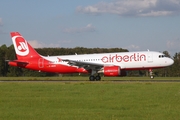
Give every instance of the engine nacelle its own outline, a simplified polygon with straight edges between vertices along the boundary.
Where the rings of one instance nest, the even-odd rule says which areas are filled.
[[[105,66],[104,69],[104,75],[107,76],[126,76],[126,71],[124,70],[120,70],[122,69],[118,66]]]

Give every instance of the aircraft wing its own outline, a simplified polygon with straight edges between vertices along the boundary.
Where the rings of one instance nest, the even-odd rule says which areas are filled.
[[[62,61],[68,62],[68,64],[73,66],[77,66],[81,68],[84,68],[88,70],[90,69],[99,70],[104,66],[104,64],[94,63],[93,62],[79,61],[66,59],[63,60],[62,58]]]

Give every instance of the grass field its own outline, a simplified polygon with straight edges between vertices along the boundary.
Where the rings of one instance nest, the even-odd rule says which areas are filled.
[[[139,82],[131,83],[125,83],[103,82],[80,82],[76,83],[66,82],[62,83],[56,82],[9,82],[11,83],[4,82],[0,82],[0,120],[42,120],[108,120],[142,120],[146,119],[151,120],[178,120],[180,117],[180,83],[143,83]]]
[[[82,76],[73,76],[71,77],[0,77],[0,80],[80,80],[89,81],[89,77],[87,75],[86,77]],[[101,80],[103,81],[118,80],[151,80],[150,77],[102,77]],[[180,77],[156,77],[152,80],[180,80]]]

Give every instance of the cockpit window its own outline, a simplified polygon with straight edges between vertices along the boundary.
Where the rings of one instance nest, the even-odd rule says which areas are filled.
[[[166,56],[164,55],[159,55],[159,58],[164,58]]]

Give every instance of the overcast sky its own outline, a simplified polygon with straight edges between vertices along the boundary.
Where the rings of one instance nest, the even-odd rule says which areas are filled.
[[[149,50],[162,52],[166,50],[172,54],[176,52],[180,52],[180,0],[42,0],[0,0],[0,45],[6,44],[9,47],[12,43],[9,32],[16,31],[21,33],[32,46],[37,48],[42,47],[62,47],[69,48],[80,47],[97,48],[95,47],[104,48],[112,48],[117,47],[127,49],[130,51]]]

